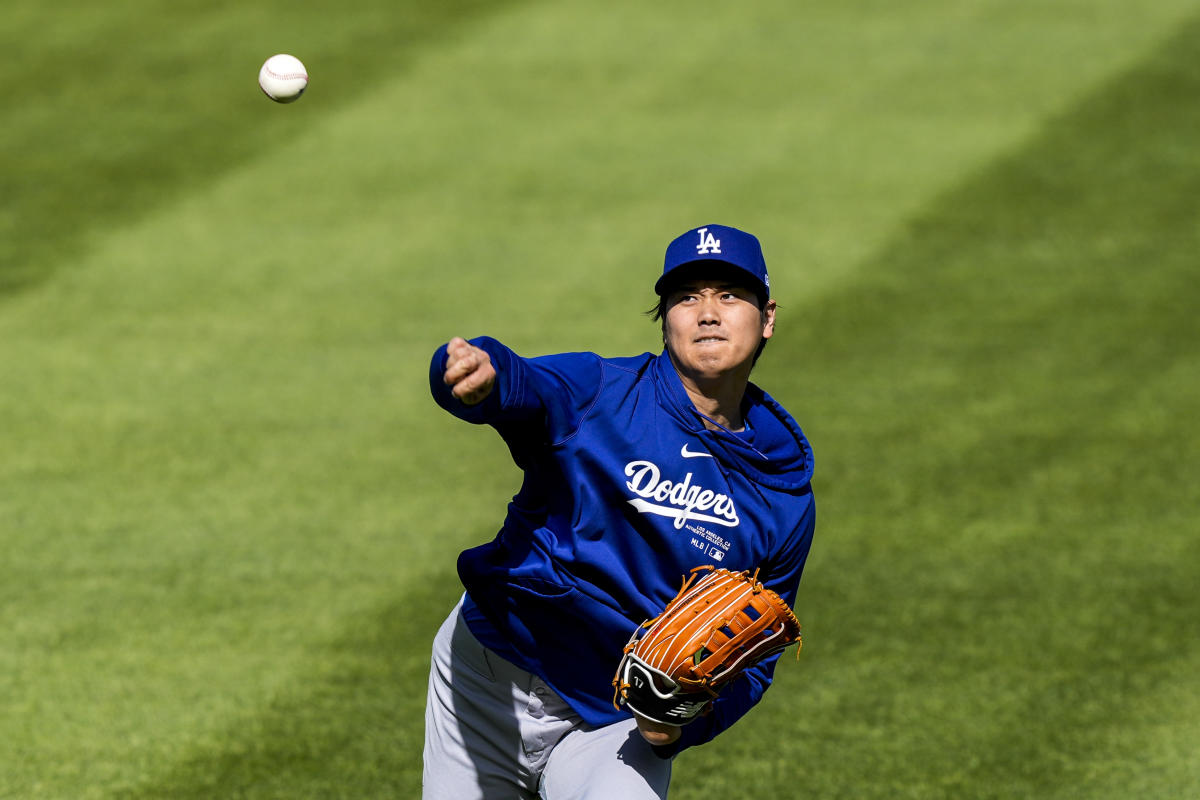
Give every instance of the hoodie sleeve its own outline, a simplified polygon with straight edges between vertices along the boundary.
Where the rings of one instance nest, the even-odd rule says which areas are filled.
[[[544,422],[549,441],[557,442],[571,435],[578,427],[598,395],[603,373],[602,360],[593,354],[567,354],[528,359],[523,358],[495,339],[488,337],[470,339],[471,344],[487,352],[497,373],[495,388],[485,400],[475,405],[468,405],[455,398],[443,380],[447,358],[447,345],[440,346],[431,360],[429,377],[431,392],[438,405],[460,419],[476,424],[503,426],[512,423]]]
[[[760,701],[772,682],[774,670],[781,654],[777,654],[754,666],[724,688],[714,702],[710,713],[683,727],[680,739],[670,746],[654,748],[662,755],[669,756],[688,748],[706,743],[736,722]],[[770,564],[764,565],[764,586],[778,593],[794,609],[801,574],[809,552],[815,527],[815,506],[810,492],[805,497],[808,507],[796,529],[792,531]]]

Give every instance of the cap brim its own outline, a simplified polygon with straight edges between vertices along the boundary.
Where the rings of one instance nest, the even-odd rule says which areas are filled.
[[[655,283],[654,290],[661,297],[673,290],[677,285],[685,281],[707,273],[720,277],[727,275],[748,288],[752,288],[760,298],[766,300],[770,295],[763,282],[758,276],[736,264],[719,259],[700,259],[682,263],[663,274]]]

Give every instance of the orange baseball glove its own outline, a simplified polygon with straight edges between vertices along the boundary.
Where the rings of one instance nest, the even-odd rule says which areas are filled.
[[[623,704],[642,717],[665,724],[682,725],[692,721],[708,707],[720,688],[751,666],[793,644],[802,645],[800,625],[786,602],[775,592],[764,588],[757,580],[757,573],[735,572],[709,565],[693,569],[676,596],[658,617],[642,623],[630,638],[614,679],[614,704],[618,709]]]

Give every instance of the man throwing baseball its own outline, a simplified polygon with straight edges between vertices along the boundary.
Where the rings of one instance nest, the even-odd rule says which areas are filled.
[[[426,713],[423,791],[425,800],[524,798],[550,800],[666,800],[673,756],[719,735],[758,702],[770,684],[778,653],[755,664],[699,703],[679,725],[653,721],[614,701],[614,675],[628,641],[641,623],[661,613],[692,569],[708,566],[755,573],[764,586],[792,605],[814,532],[811,449],[799,426],[781,405],[749,381],[752,366],[775,331],[776,309],[759,240],[733,227],[710,225],[688,231],[670,243],[656,289],[664,352],[616,359],[582,352],[525,359],[492,338],[452,339],[433,356],[429,381],[436,403],[460,419],[495,428],[525,476],[495,540],[461,553],[457,567],[466,592],[435,638]]]

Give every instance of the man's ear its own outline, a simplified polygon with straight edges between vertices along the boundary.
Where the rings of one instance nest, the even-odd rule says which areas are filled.
[[[772,338],[774,331],[777,305],[775,299],[769,299],[765,304],[762,311],[763,327],[762,337],[765,339]]]

